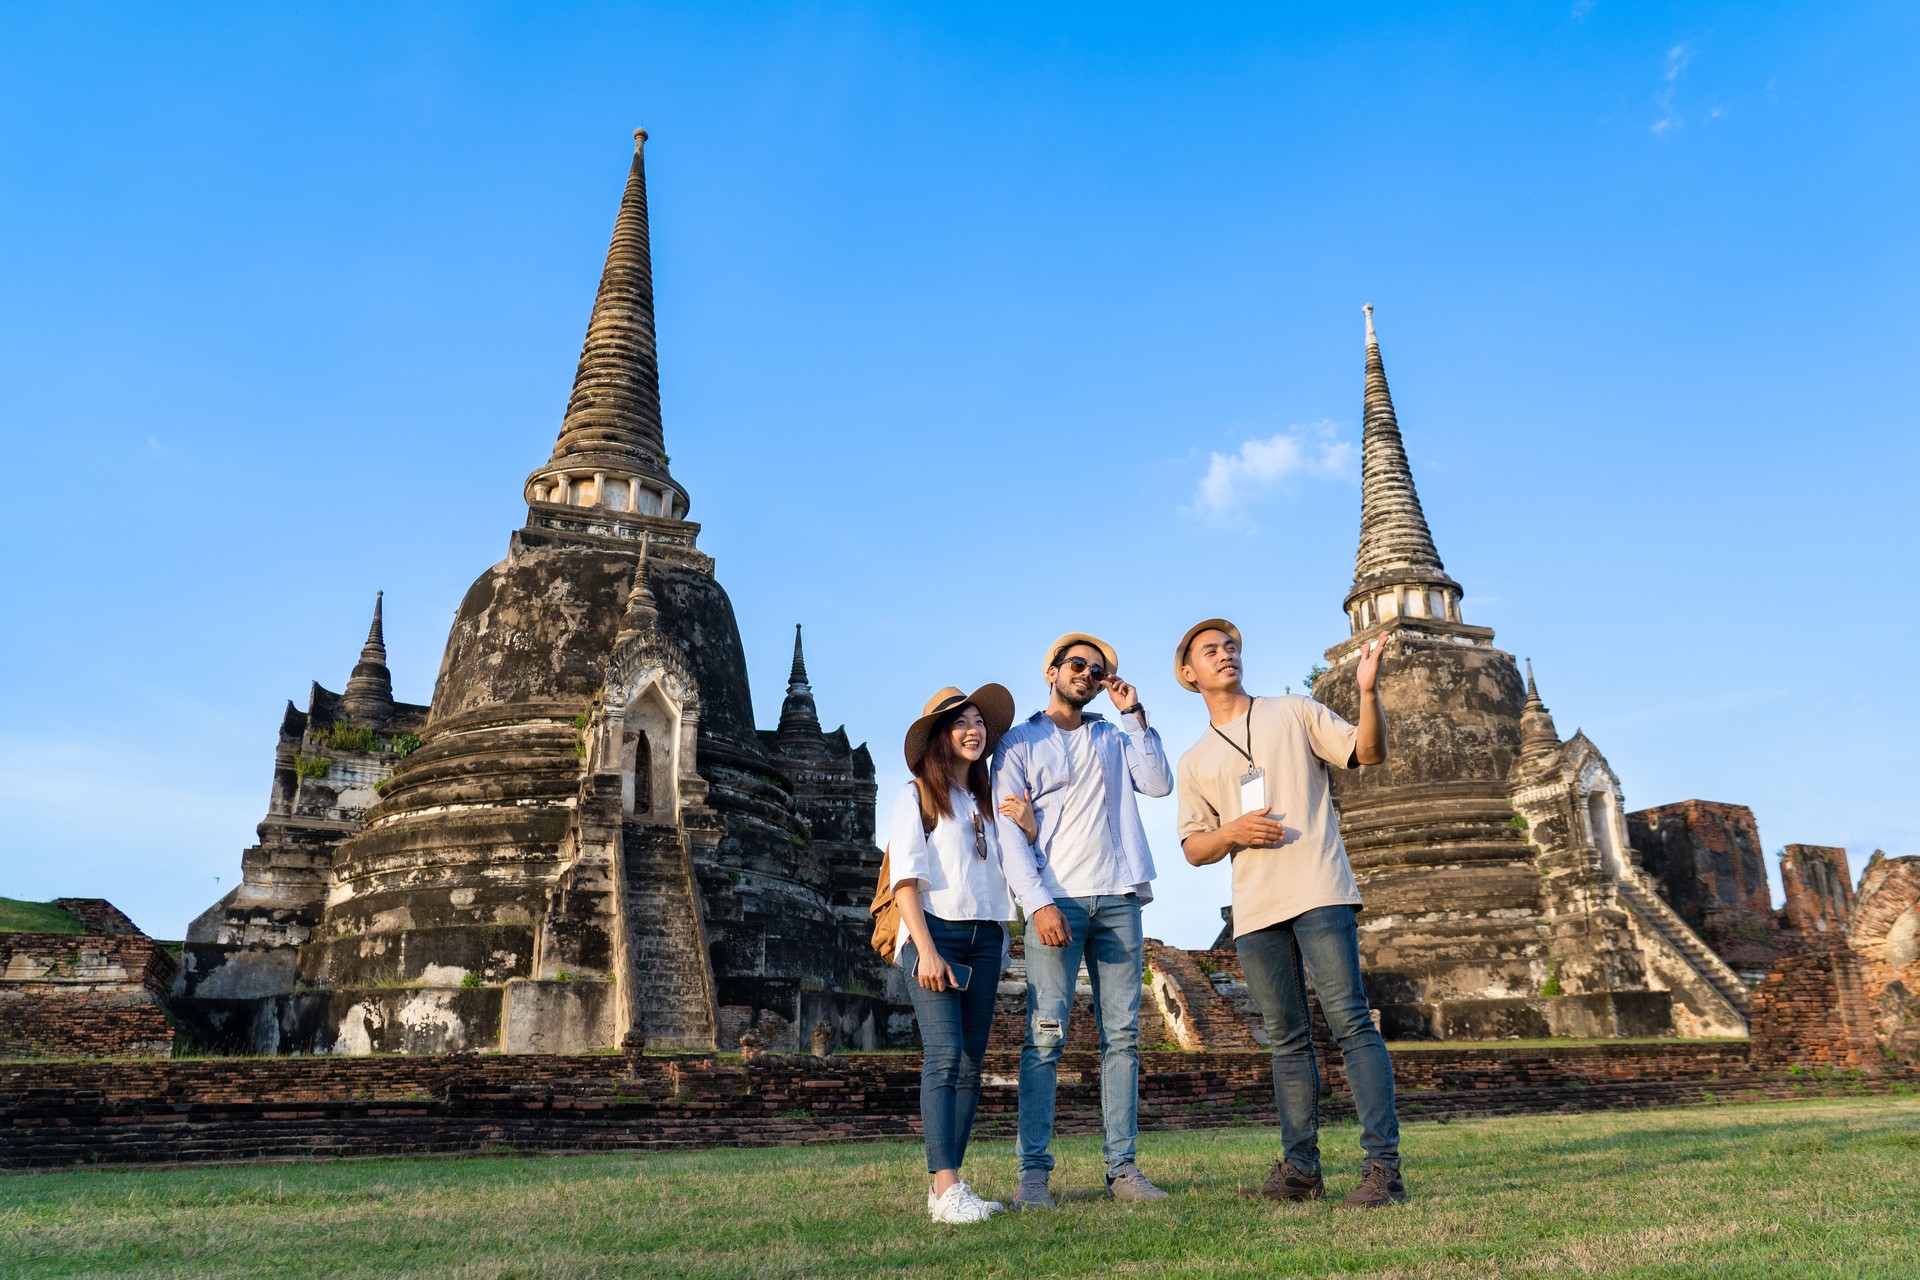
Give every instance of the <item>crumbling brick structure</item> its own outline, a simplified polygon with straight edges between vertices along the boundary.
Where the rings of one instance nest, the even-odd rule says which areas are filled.
[[[1860,963],[1864,993],[1873,1013],[1877,1031],[1887,1056],[1906,1062],[1920,1062],[1920,857],[1889,858],[1877,850],[1866,865],[1853,906],[1849,942]]]
[[[1828,949],[1845,945],[1854,899],[1847,852],[1844,848],[1794,844],[1785,846],[1779,861],[1785,892],[1785,914],[1788,927],[1797,935],[1800,949]]]
[[[1660,896],[1724,960],[1747,981],[1756,983],[1773,964],[1795,949],[1781,934],[1768,885],[1762,843],[1752,811],[1745,806],[1692,799],[1626,814],[1629,842]]]
[[[1753,992],[1752,1059],[1759,1068],[1795,1065],[1871,1070],[1880,1067],[1882,1057],[1875,1033],[1875,1021],[1861,978],[1859,958],[1844,946],[1803,952],[1779,962]]]
[[[56,904],[98,932],[68,934],[0,932],[0,1057],[163,1057],[172,1051],[175,1033],[162,1004],[176,969],[174,957],[110,904],[98,899],[61,899]]]
[[[107,900],[94,898],[61,898],[52,900],[52,905],[79,920],[88,934],[98,936],[144,936],[143,931],[124,913]]]

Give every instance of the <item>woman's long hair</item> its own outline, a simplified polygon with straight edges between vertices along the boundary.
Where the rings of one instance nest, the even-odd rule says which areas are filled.
[[[958,758],[953,749],[950,731],[961,714],[972,703],[968,703],[942,714],[930,730],[926,747],[914,772],[923,785],[923,794],[939,816],[954,817],[951,793],[954,764]],[[967,790],[973,796],[983,820],[990,824],[994,814],[987,756],[983,755],[981,759],[971,762],[967,772]]]

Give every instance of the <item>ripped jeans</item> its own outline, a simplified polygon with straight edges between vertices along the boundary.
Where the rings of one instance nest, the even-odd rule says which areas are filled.
[[[1140,902],[1132,895],[1056,899],[1073,937],[1064,948],[1041,945],[1030,927],[1026,935],[1025,956],[1028,987],[1027,1035],[1020,1066],[1017,1154],[1020,1171],[1053,1169],[1049,1147],[1054,1127],[1057,1073],[1083,954],[1090,979],[1101,1052],[1101,1093],[1104,1128],[1103,1154],[1109,1176],[1134,1160],[1138,1126],[1138,1015],[1142,992],[1143,950]]]

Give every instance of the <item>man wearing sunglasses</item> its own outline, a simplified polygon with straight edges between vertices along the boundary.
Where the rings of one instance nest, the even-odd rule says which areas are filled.
[[[1025,851],[1038,873],[1038,884],[1019,893],[1027,918],[1024,944],[1028,991],[1027,1029],[1019,1080],[1018,1160],[1021,1173],[1015,1208],[1053,1208],[1049,1189],[1057,1073],[1083,957],[1091,980],[1102,1055],[1101,1085],[1107,1188],[1117,1200],[1159,1200],[1167,1196],[1137,1169],[1138,1021],[1143,965],[1142,905],[1150,899],[1155,871],[1134,792],[1165,797],[1174,787],[1169,760],[1131,685],[1117,678],[1117,656],[1108,644],[1090,635],[1070,633],[1049,646],[1044,665],[1049,705],[1002,736],[994,757],[994,795],[1000,805],[999,838],[1008,863]],[[1104,689],[1119,714],[1116,722],[1084,709]]]

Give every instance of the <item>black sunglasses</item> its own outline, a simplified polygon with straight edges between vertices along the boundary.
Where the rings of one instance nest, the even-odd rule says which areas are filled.
[[[1086,671],[1096,683],[1104,680],[1109,673],[1107,668],[1078,656],[1064,658],[1058,665],[1064,666],[1072,670],[1076,674]]]

